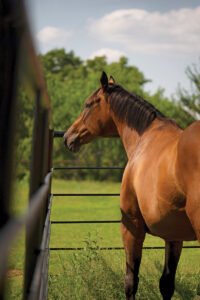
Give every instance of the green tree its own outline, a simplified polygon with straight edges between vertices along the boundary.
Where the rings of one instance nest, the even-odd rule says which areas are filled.
[[[68,53],[65,52],[65,49],[55,49],[50,51],[44,55],[40,55],[40,60],[43,66],[43,67],[45,74],[49,72],[52,73],[64,73],[65,75],[66,71],[65,68],[69,69],[69,70],[73,69],[77,69],[82,63],[81,59],[79,57],[75,57],[73,50]]]
[[[191,90],[189,91],[183,88],[179,87],[178,94],[179,101],[192,116],[196,119],[198,119],[200,114],[200,60],[198,65],[193,64],[192,66],[188,66],[186,70],[186,73],[189,80],[191,84]]]
[[[179,126],[183,129],[190,125],[190,124],[196,120],[193,117],[189,112],[184,109],[180,102],[176,102],[175,100],[171,100],[171,101],[163,95],[164,90],[160,89],[158,89],[156,93],[152,95],[147,94],[145,95],[145,99],[149,101],[152,104],[159,110],[167,117],[175,120]]]

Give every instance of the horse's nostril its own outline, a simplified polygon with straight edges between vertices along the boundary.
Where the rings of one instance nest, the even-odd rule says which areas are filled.
[[[70,141],[69,148],[70,148],[74,146],[75,144],[75,142],[73,140],[71,143]]]
[[[67,147],[67,138],[64,137],[64,143]]]

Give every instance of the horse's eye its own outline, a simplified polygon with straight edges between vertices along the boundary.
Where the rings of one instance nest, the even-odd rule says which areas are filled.
[[[90,103],[86,103],[85,106],[87,108],[91,107],[92,104]]]
[[[92,101],[90,102],[85,104],[86,109],[87,108],[90,108],[95,102],[96,101]]]

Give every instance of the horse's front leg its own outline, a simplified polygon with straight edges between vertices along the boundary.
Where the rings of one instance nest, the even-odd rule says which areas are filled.
[[[184,244],[180,241],[168,242],[166,240],[165,251],[165,263],[164,270],[162,276],[160,280],[160,291],[163,297],[163,300],[170,300],[173,295],[175,287],[175,277],[176,271],[180,256],[182,248],[182,244]]]
[[[121,203],[122,219],[121,226],[122,238],[126,254],[126,267],[125,288],[126,300],[135,300],[135,295],[137,291],[139,279],[138,275],[139,271],[140,261],[141,263],[142,249],[143,243],[145,236],[145,225],[142,217],[138,207],[137,200],[133,195],[131,196],[132,193],[126,193],[122,188],[121,197]]]
[[[135,299],[135,295],[137,291],[139,280],[138,274],[141,260],[142,252],[142,247],[145,235],[145,229],[144,224],[142,219],[130,216],[130,212],[126,212],[122,210],[122,221],[121,225],[122,237],[126,254],[126,267],[125,288],[126,300],[131,300]]]

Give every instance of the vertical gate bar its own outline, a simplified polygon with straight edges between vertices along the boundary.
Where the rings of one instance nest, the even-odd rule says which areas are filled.
[[[12,184],[13,151],[15,124],[15,116],[17,97],[17,85],[19,66],[19,58],[22,34],[22,27],[20,22],[16,24],[17,14],[20,10],[20,4],[15,0],[2,0],[0,6],[0,81],[0,168],[1,172],[0,181],[0,231],[9,219],[10,215],[10,200]],[[5,280],[0,282],[0,300],[4,299],[4,286]],[[6,274],[7,261],[5,260],[3,265],[0,266],[2,272]]]
[[[43,180],[46,175],[49,171],[48,167],[49,167],[49,146],[50,141],[49,136],[49,109],[46,108],[43,112],[43,117],[42,115],[43,122],[42,120],[43,126],[43,139],[42,143],[43,143],[42,149],[43,161],[42,180]],[[43,212],[41,212],[42,226],[44,228],[45,221],[48,210],[48,205],[50,194],[50,186],[52,185],[49,185],[49,189],[46,201],[45,202],[43,209]]]
[[[36,100],[35,116],[34,127],[34,134],[32,154],[31,170],[30,187],[30,197],[32,196],[42,183],[47,169],[47,164],[48,160],[45,156],[47,153],[48,143],[47,138],[48,140],[48,110],[44,108],[41,104],[41,95],[39,90],[37,91]],[[29,294],[32,280],[37,259],[38,255],[40,251],[40,247],[42,238],[42,234],[44,226],[44,222],[47,209],[46,207],[48,202],[47,201],[41,210],[40,218],[38,218],[37,227],[35,228],[27,228],[26,243],[25,268],[24,291],[24,299],[27,299]]]
[[[52,202],[53,197],[51,194],[50,196],[48,208],[48,213],[46,214],[50,216],[49,217],[48,219],[47,217],[48,223],[45,223],[45,226],[48,226],[48,229],[46,242],[45,249],[44,248],[45,253],[43,267],[42,281],[41,286],[39,300],[46,300],[48,297],[48,270],[50,254],[49,244],[50,240],[51,227],[51,223],[50,219]]]
[[[51,167],[52,152],[53,142],[53,130],[49,130],[49,110],[46,110],[44,117],[44,128],[45,130],[44,137],[45,135],[43,149],[44,150],[44,154],[43,154],[45,159],[44,164],[44,169],[43,171],[46,176],[46,173],[50,171]],[[42,272],[42,277],[40,289],[40,294],[39,298],[42,300],[46,299],[48,293],[48,289],[47,285],[48,281],[48,269],[46,272],[46,268],[48,268],[48,261],[49,253],[48,255],[49,241],[50,237],[48,233],[45,249],[41,250],[45,252],[44,257],[43,264],[41,272]],[[51,226],[50,221],[50,211],[49,207],[50,199],[51,185],[51,181],[50,179],[49,190],[48,195],[45,204],[42,219],[43,224],[49,228]],[[49,215],[48,224],[45,224],[45,220],[48,215]],[[46,288],[43,286],[46,284]],[[46,292],[44,295],[45,288]]]
[[[51,225],[50,220],[50,210],[49,210],[47,215],[48,217],[48,223],[44,226],[47,226],[47,233],[46,242],[43,250],[44,252],[43,268],[42,269],[41,284],[39,300],[46,300],[48,295],[48,272],[49,254],[49,250],[50,232]]]
[[[46,247],[45,252],[46,250],[45,260],[44,264],[45,263],[43,275],[43,285],[42,293],[40,293],[40,300],[47,300],[48,296],[48,271],[50,254],[49,245],[50,240],[51,222],[49,217],[48,231],[48,235]],[[53,143],[53,139],[54,133],[53,129],[48,128],[48,153],[47,158],[48,156],[47,165],[47,171],[50,172],[52,167],[52,163]],[[49,189],[49,196],[48,201],[46,204],[46,210],[47,214],[51,214],[51,207],[52,201],[51,188],[52,176],[51,179]]]
[[[52,157],[53,149],[54,131],[53,129],[49,129],[49,142],[48,157],[48,172],[51,170],[52,166]]]
[[[44,178],[46,174],[47,174],[49,170],[48,169],[48,162],[49,156],[48,158],[49,148],[49,111],[46,107],[43,112],[43,117],[42,115],[43,121],[43,147],[42,151],[43,159],[43,170],[42,177]]]
[[[50,210],[49,210],[46,217],[42,240],[40,248],[41,248],[41,250],[37,260],[36,266],[32,282],[29,295],[28,300],[37,300],[41,297],[39,295],[43,294],[44,290],[44,282],[45,284],[44,278],[45,280],[44,276],[45,266],[47,261],[46,252],[47,252],[46,249],[48,248],[49,238],[49,231],[50,221],[49,223],[50,217]],[[44,298],[41,299],[44,300]]]
[[[36,99],[35,103],[36,103],[34,118],[34,127],[33,140],[32,159],[31,163],[30,186],[30,193],[29,197],[31,197],[40,185],[41,183],[41,155],[38,154],[41,150],[41,132],[42,134],[40,117],[41,111],[40,113],[41,107],[40,109],[39,91],[37,91]],[[38,239],[40,235],[34,231],[37,231],[33,229],[30,235],[31,228],[26,228],[26,242],[25,265],[25,270],[24,287],[23,296],[26,300],[30,291],[30,287],[34,270],[39,249],[39,243]]]
[[[48,208],[48,212],[47,215],[49,215],[48,222],[49,223],[45,225],[48,226],[48,229],[46,242],[45,249],[44,248],[45,253],[43,267],[42,281],[41,285],[39,300],[46,300],[48,297],[48,272],[50,253],[49,244],[50,240],[51,226],[50,218],[51,212],[52,196],[50,196],[49,204]]]
[[[44,289],[43,293],[40,298],[40,300],[47,300],[48,298],[48,277],[49,261],[50,257],[49,242],[48,245],[46,249],[47,254],[46,255],[46,263],[44,272],[43,277],[44,275]],[[49,232],[49,241],[50,239],[50,230]]]

